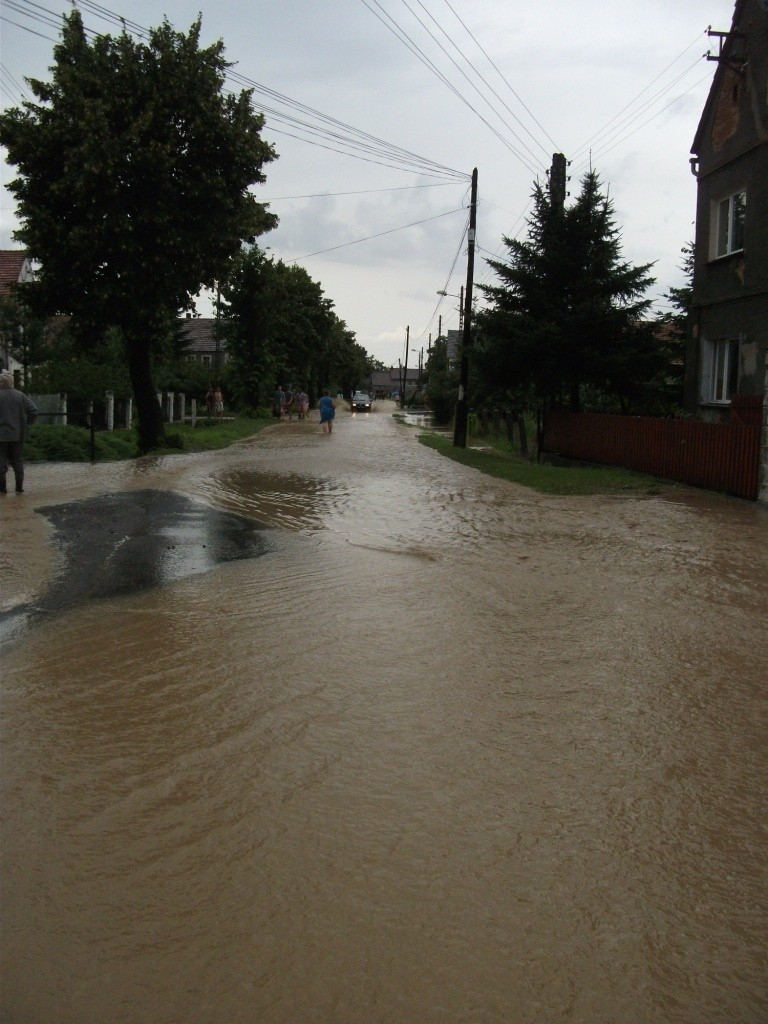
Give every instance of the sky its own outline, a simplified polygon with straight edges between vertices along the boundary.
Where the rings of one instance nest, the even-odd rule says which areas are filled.
[[[718,48],[706,31],[730,28],[733,0],[462,0],[129,0],[79,1],[85,27],[95,32],[118,34],[121,16],[135,33],[167,20],[182,32],[202,13],[202,44],[221,39],[232,67],[228,88],[254,88],[253,105],[267,117],[262,135],[278,152],[256,194],[281,219],[278,228],[258,240],[271,256],[302,265],[370,356],[395,366],[408,349],[411,366],[441,329],[458,328],[459,293],[467,278],[467,229],[471,171],[479,170],[474,294],[483,302],[479,285],[498,281],[486,260],[505,258],[504,237],[524,237],[535,179],[544,183],[555,152],[568,158],[569,194],[574,199],[590,160],[612,201],[624,259],[633,264],[654,263],[654,311],[665,308],[664,293],[683,282],[681,249],[694,235],[696,183],[689,166],[690,149],[716,65],[704,57]],[[25,77],[47,78],[62,16],[72,5],[58,0],[0,0],[2,23],[0,97],[4,108],[32,98]],[[11,233],[18,226],[13,198],[5,186],[15,173],[3,159],[0,248],[15,248]],[[203,296],[197,308],[210,316],[211,303]]]

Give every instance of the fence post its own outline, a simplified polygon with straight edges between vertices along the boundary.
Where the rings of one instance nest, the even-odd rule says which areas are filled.
[[[197,401],[195,397],[191,401],[191,424],[193,428],[196,426],[197,414]]]
[[[106,429],[109,431],[113,431],[114,427],[114,407],[115,405],[114,390],[105,390],[106,400]]]
[[[186,405],[185,398],[185,393],[181,392],[177,394],[177,418],[183,425],[185,418],[185,409]]]
[[[168,423],[174,423],[174,393],[168,392],[166,395],[166,418]]]
[[[91,461],[95,463],[95,434],[94,411],[94,403],[91,399],[88,404],[88,410],[87,414],[90,436],[90,451]]]
[[[58,412],[60,421],[65,427],[68,423],[67,408],[67,393],[62,391],[59,395],[59,401]]]
[[[760,457],[760,467],[758,485],[758,499],[760,503],[768,504],[768,350],[765,359],[764,387],[761,422]]]
[[[132,421],[132,398],[130,397],[126,399],[125,408],[125,429],[131,429]]]

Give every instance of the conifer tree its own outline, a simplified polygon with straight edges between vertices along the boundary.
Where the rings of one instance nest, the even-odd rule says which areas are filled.
[[[520,393],[530,389],[541,400],[578,409],[586,386],[622,399],[636,379],[657,373],[656,358],[641,324],[651,302],[642,296],[653,281],[649,264],[636,267],[622,260],[620,237],[610,200],[602,193],[598,175],[593,170],[584,175],[578,197],[570,207],[560,210],[539,182],[535,184],[526,240],[504,238],[509,259],[488,261],[500,279],[500,284],[482,287],[491,305],[479,315],[478,370],[490,392]]]

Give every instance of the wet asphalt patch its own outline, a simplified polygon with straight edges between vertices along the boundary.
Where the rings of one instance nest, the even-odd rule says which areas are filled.
[[[48,588],[35,603],[0,613],[0,635],[13,629],[12,620],[26,619],[30,614],[60,611],[89,600],[123,596],[209,571],[222,562],[259,557],[269,550],[265,526],[235,514],[218,510],[173,492],[138,489],[64,504],[41,507],[37,511],[48,519],[55,527],[55,542],[63,554],[61,564]]]

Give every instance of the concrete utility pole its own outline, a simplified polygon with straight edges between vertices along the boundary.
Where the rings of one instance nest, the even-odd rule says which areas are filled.
[[[409,345],[409,325],[406,328],[405,358],[403,377],[401,382],[400,405],[401,409],[405,409],[405,392],[407,384],[408,361]]]
[[[471,319],[473,276],[476,227],[477,191],[478,172],[475,167],[472,176],[470,215],[468,238],[467,282],[464,297],[464,309],[458,397],[455,413],[454,437],[453,446],[466,448],[468,415],[468,393],[469,352],[471,341]]]
[[[550,172],[549,187],[550,196],[552,207],[557,209],[560,213],[564,212],[566,193],[566,178],[567,180],[566,167],[567,162],[564,155],[560,153],[554,153],[552,159],[552,164]]]

